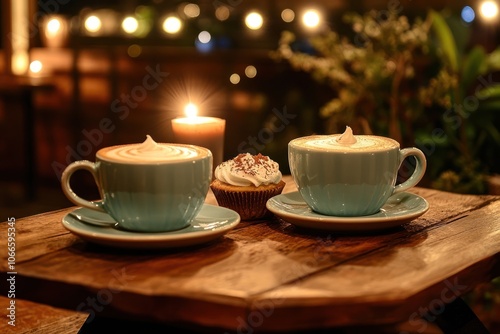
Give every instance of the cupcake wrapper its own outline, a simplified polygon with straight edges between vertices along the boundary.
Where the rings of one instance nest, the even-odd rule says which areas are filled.
[[[242,221],[249,220],[253,220],[263,218],[273,214],[267,210],[266,205],[267,201],[272,197],[281,193],[284,187],[284,183],[282,186],[272,189],[259,191],[241,192],[230,191],[218,189],[214,187],[211,188],[216,198],[219,205],[236,211],[240,216]]]

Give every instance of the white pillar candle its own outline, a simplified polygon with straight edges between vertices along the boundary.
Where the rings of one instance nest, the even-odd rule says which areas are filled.
[[[172,125],[175,141],[178,143],[191,144],[207,148],[212,152],[213,158],[213,169],[223,161],[223,148],[224,144],[225,122],[227,122],[223,119],[212,117],[204,117],[194,116],[192,117],[177,118],[172,120]]]

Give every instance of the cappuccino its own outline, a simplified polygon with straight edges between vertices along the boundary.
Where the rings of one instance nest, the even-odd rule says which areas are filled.
[[[208,149],[190,145],[157,143],[148,135],[146,141],[140,144],[121,145],[104,148],[98,151],[96,156],[101,159],[112,162],[133,164],[150,163],[170,163],[201,159],[211,154]]]
[[[304,200],[313,211],[330,216],[365,216],[377,213],[390,196],[396,193],[404,191],[416,185],[422,177],[426,168],[426,160],[424,154],[416,148],[410,148],[400,149],[399,143],[392,139],[378,136],[362,135],[354,136],[351,130],[348,126],[344,134],[332,135],[317,135],[298,138],[289,142],[288,151],[290,170],[298,189]],[[396,185],[398,171],[403,161],[410,156],[415,156],[417,163],[416,167],[411,177],[403,183]]]
[[[208,149],[191,145],[175,144],[158,144],[149,135],[144,143],[103,148],[96,153],[96,163],[85,160],[72,162],[64,171],[61,179],[63,192],[71,201],[77,205],[109,214],[121,229],[133,231],[150,232],[164,232],[178,230],[187,226],[196,216],[202,207],[212,178],[212,154]],[[93,175],[102,197],[101,200],[92,202],[79,197],[71,188],[70,179],[76,170],[87,170]]]

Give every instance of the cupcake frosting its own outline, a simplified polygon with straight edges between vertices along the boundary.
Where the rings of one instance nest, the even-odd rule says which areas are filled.
[[[277,184],[282,180],[282,175],[279,169],[279,165],[268,157],[260,154],[254,156],[248,153],[240,154],[232,160],[225,161],[216,168],[215,172],[215,176],[219,181],[236,186],[246,186],[253,185],[257,187],[261,185]]]

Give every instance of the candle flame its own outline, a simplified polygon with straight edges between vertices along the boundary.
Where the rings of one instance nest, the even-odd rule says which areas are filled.
[[[185,106],[184,110],[185,114],[188,118],[194,118],[196,117],[198,112],[198,108],[195,104],[191,103],[189,103]]]

